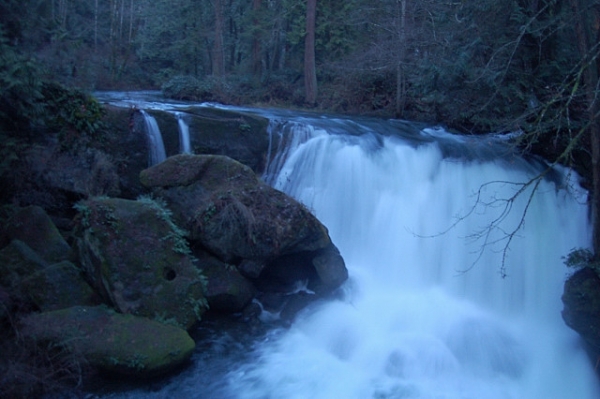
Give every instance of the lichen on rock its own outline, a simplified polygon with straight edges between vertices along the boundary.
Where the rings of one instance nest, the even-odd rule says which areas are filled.
[[[112,198],[96,198],[79,203],[78,235],[77,247],[83,267],[94,287],[111,305],[121,312],[144,316],[165,321],[169,320],[185,328],[189,328],[199,321],[208,306],[204,297],[204,278],[196,267],[182,232],[170,219],[170,214],[159,204],[148,198],[137,201]]]
[[[38,341],[61,346],[80,356],[93,366],[108,372],[146,378],[153,377],[171,370],[187,361],[195,348],[195,343],[184,329],[164,324],[142,317],[120,314],[103,307],[77,306],[60,310],[32,314],[24,318],[22,331],[24,335]]]

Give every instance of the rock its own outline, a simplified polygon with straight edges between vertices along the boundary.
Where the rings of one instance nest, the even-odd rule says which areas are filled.
[[[579,270],[569,277],[565,284],[562,299],[564,306],[562,313],[563,319],[567,325],[578,333],[589,345],[596,354],[600,355],[600,278],[596,272],[590,268],[584,267]]]
[[[39,342],[46,342],[66,347],[74,353],[83,357],[91,365],[108,372],[144,378],[154,377],[172,370],[187,361],[195,348],[195,344],[186,331],[175,326],[163,324],[146,318],[116,313],[103,307],[88,307],[78,306],[65,309],[30,315],[24,318],[22,330],[25,336],[30,337]]]
[[[95,195],[119,195],[119,179],[116,167],[112,157],[100,150],[92,148],[74,148],[67,151],[62,149],[57,139],[49,139],[45,145],[32,146],[24,156],[14,173],[13,188],[14,192],[11,201],[21,206],[36,205],[40,206],[53,215],[69,216],[72,212],[72,207],[74,200]]]
[[[246,300],[247,288],[239,289],[247,278],[262,292],[282,293],[289,295],[300,285],[305,287],[311,294],[294,300],[287,313],[293,315],[306,303],[330,293],[341,285],[349,276],[343,260],[329,236],[327,229],[299,202],[259,180],[250,168],[228,157],[209,155],[177,155],[141,172],[140,178],[143,185],[152,189],[153,194],[164,199],[173,211],[175,222],[190,232],[190,241],[194,243],[194,247],[205,249],[222,263],[220,267],[213,263],[206,266],[206,273],[210,274],[209,285],[214,284],[214,298],[227,298],[227,308],[234,309]],[[229,270],[223,264],[236,266],[237,270]],[[291,304],[289,296],[281,299]],[[226,296],[218,296],[216,292],[221,292]]]
[[[99,304],[98,298],[90,286],[83,278],[81,274],[81,270],[69,261],[63,261],[36,272],[23,280],[23,288],[36,306],[43,311],[57,310],[79,305],[95,306]]]
[[[269,147],[269,137],[267,132],[268,120],[259,116],[215,108],[203,107],[189,107],[184,117],[189,125],[191,146],[195,153],[202,154],[224,155],[250,167],[254,171],[261,174],[264,170],[265,162]]]
[[[207,155],[178,155],[141,172],[142,185],[154,189],[155,194],[165,199],[172,210],[178,223],[191,232],[191,239],[196,240],[225,262],[234,263],[240,259],[270,259],[290,253],[319,250],[328,247],[331,243],[327,230],[304,206],[285,194],[270,187],[258,179],[250,168],[227,157]]]
[[[84,269],[95,290],[119,311],[161,320],[172,320],[186,329],[195,324],[207,308],[203,292],[204,280],[195,265],[182,231],[172,223],[169,212],[159,204],[148,198],[137,201],[121,199],[99,198],[81,202],[78,206],[80,213],[78,217],[77,244]]]
[[[211,312],[224,312],[229,313],[238,312],[242,310],[250,303],[256,292],[254,285],[240,274],[234,265],[228,265],[205,253],[198,254],[195,250],[195,254],[199,261],[199,267],[203,274],[207,280],[205,295],[208,301],[209,307]]]
[[[299,286],[305,286],[308,291],[321,295],[328,294],[341,285],[349,277],[343,259],[335,245],[331,244],[323,249],[311,252],[303,252],[286,255],[277,258],[268,264],[260,274],[256,282],[259,288],[264,291],[289,293],[297,290]]]
[[[42,208],[38,206],[30,206],[20,209],[10,218],[8,230],[9,237],[24,242],[45,260],[50,263],[58,262],[69,259],[71,255],[71,249],[50,218]]]
[[[24,278],[47,267],[48,263],[43,259],[34,251],[24,243],[18,240],[13,240],[11,243],[0,251],[0,284],[12,292],[11,288],[20,290],[21,283]]]
[[[6,317],[10,314],[12,309],[13,305],[11,298],[8,292],[0,285],[0,321],[4,329],[5,324],[4,322]]]

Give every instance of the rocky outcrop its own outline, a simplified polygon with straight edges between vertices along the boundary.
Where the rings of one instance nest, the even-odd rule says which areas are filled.
[[[269,146],[269,137],[267,133],[268,120],[259,116],[210,107],[190,107],[176,111],[147,110],[148,114],[155,118],[160,129],[167,156],[180,154],[179,117],[189,126],[190,146],[193,153],[200,154],[224,155],[234,159],[248,166],[258,173],[262,173],[264,169]],[[146,130],[141,113],[134,113],[134,129],[137,134]]]
[[[81,263],[94,288],[102,295],[105,300],[119,311],[161,320],[172,320],[184,328],[189,328],[197,322],[206,309],[206,303],[203,293],[204,279],[194,264],[182,231],[173,224],[167,210],[156,202],[148,198],[138,201],[110,198],[96,198],[79,203],[78,236],[77,246]]]
[[[22,322],[22,333],[38,342],[46,342],[56,346],[63,347],[95,367],[109,372],[147,378],[167,372],[179,366],[189,359],[195,347],[195,343],[185,330],[171,325],[166,325],[146,318],[120,314],[103,307],[92,307],[79,306],[60,310],[29,315]]]
[[[600,355],[600,278],[593,268],[584,267],[579,270],[569,277],[565,284],[562,299],[564,306],[562,313],[562,317],[567,325],[580,334],[588,345],[591,351],[596,357]]]
[[[260,291],[284,293],[294,291],[298,284],[303,284],[317,297],[330,293],[342,284],[348,275],[342,258],[330,239],[327,230],[304,206],[285,194],[270,187],[258,179],[250,168],[228,157],[212,155],[177,155],[141,172],[142,185],[152,189],[154,195],[164,199],[172,211],[176,223],[188,231],[193,245],[201,247],[225,264],[234,266],[240,274],[251,281]]]
[[[71,249],[52,221],[44,210],[38,206],[29,206],[18,210],[10,219],[8,223],[7,229],[10,239],[24,242],[47,262],[51,263],[58,262],[69,259],[71,255]]]
[[[50,138],[47,143],[31,146],[27,152],[23,155],[23,159],[14,170],[12,176],[12,181],[6,183],[11,185],[11,196],[10,201],[21,206],[37,205],[57,215],[70,217],[73,202],[81,198],[96,195],[118,195],[120,191],[118,172],[112,156],[101,150],[93,148],[73,148],[68,151],[62,148],[59,142]]]
[[[267,120],[218,109],[189,108],[184,115],[192,133],[192,149],[198,153],[212,153],[220,155],[175,155],[148,170],[147,144],[134,109],[108,109],[102,142],[86,142],[65,149],[57,135],[43,138],[25,150],[12,178],[2,180],[11,187],[2,193],[3,202],[13,204],[0,212],[0,332],[6,336],[30,336],[37,343],[63,348],[94,366],[112,372],[146,377],[157,375],[185,363],[195,345],[186,332],[199,321],[209,307],[213,313],[239,315],[256,323],[263,315],[289,320],[310,302],[334,292],[348,277],[344,262],[324,226],[300,203],[263,183],[256,175],[262,171],[268,150]],[[175,114],[163,112],[157,118],[169,119],[165,142],[169,155],[175,154]],[[140,196],[151,191],[154,197]]]

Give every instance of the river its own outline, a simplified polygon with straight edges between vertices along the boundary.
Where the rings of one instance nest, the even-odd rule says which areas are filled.
[[[561,319],[563,283],[570,272],[562,262],[572,248],[589,247],[591,236],[586,197],[574,173],[559,167],[539,181],[534,179],[547,166],[541,159],[516,155],[503,139],[494,135],[464,136],[450,134],[442,128],[401,121],[297,113],[285,111],[229,107],[269,117],[271,135],[287,135],[282,147],[273,146],[265,181],[305,204],[325,224],[346,262],[350,276],[337,299],[313,305],[300,314],[290,327],[266,326],[264,333],[249,335],[235,328],[218,332],[205,325],[195,335],[202,338],[190,367],[176,376],[140,387],[94,394],[97,398],[292,399],[598,399],[600,391],[591,363],[582,348],[579,337]],[[180,104],[124,93],[103,96],[104,101],[141,108],[177,109]]]

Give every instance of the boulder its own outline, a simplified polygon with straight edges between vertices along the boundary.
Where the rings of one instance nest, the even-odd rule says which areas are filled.
[[[54,263],[69,259],[71,255],[71,249],[50,218],[42,208],[38,206],[30,206],[19,209],[11,218],[8,223],[8,233],[10,238],[22,241],[49,263]]]
[[[206,287],[205,294],[211,312],[219,312],[232,313],[241,311],[250,303],[256,292],[254,285],[249,280],[242,276],[235,266],[226,264],[211,256],[204,251],[196,250],[193,252],[198,259],[199,267],[206,279]]]
[[[328,294],[347,280],[348,274],[345,264],[335,245],[331,244],[324,248],[316,251],[295,253],[279,257],[268,263],[261,272],[256,280],[259,287],[263,291],[290,293],[297,290],[299,285],[304,285],[310,292],[320,295]]]
[[[207,307],[203,291],[205,281],[195,265],[183,233],[171,220],[169,212],[154,200],[147,198],[136,201],[122,199],[96,198],[78,203],[79,211],[77,233],[77,245],[83,267],[95,290],[119,311],[161,320],[170,320],[187,329],[197,322]]]
[[[301,204],[284,193],[269,186],[260,180],[250,168],[228,157],[213,155],[177,155],[141,172],[140,178],[143,185],[152,189],[154,195],[164,199],[172,211],[176,223],[190,232],[190,240],[196,247],[204,249],[220,261],[220,265],[214,262],[206,266],[206,273],[210,274],[208,291],[221,292],[225,294],[230,307],[234,298],[238,302],[246,298],[246,289],[240,290],[246,279],[252,282],[259,291],[284,294],[286,303],[299,286],[305,286],[310,293],[294,301],[293,310],[288,314],[295,314],[300,305],[330,293],[341,285],[349,276],[343,260],[329,236],[327,229]],[[227,265],[234,265],[237,270],[230,269]]]
[[[39,342],[46,342],[66,348],[84,359],[91,365],[108,372],[144,378],[154,377],[172,370],[187,361],[195,349],[195,343],[184,329],[175,326],[163,324],[146,318],[116,313],[103,307],[90,307],[78,306],[65,309],[29,315],[22,322],[22,334]]]
[[[66,216],[71,216],[73,202],[78,199],[95,195],[119,195],[119,179],[117,169],[112,157],[105,152],[94,148],[73,148],[68,151],[64,150],[56,138],[49,138],[48,142],[43,145],[31,146],[13,173],[13,193],[10,201],[21,206],[38,205],[53,215]]]
[[[584,267],[579,270],[569,277],[564,286],[564,291],[562,296],[563,306],[562,317],[566,324],[578,333],[587,343],[595,355],[600,355],[600,278],[596,272],[592,268]]]
[[[80,268],[68,261],[63,261],[38,271],[23,279],[23,288],[33,303],[42,311],[46,311],[62,309],[78,305],[86,305],[91,306],[99,304],[99,300],[89,284],[83,279]]]
[[[22,289],[21,285],[24,278],[44,269],[48,267],[48,263],[27,245],[21,241],[14,239],[11,243],[0,251],[0,285],[4,286],[11,294]]]
[[[304,206],[285,194],[261,182],[250,168],[228,157],[211,155],[178,155],[141,172],[141,184],[153,189],[154,193],[166,200],[179,224],[191,232],[191,239],[196,240],[222,260],[231,263],[244,259],[272,259],[282,255],[306,251],[313,251],[328,247],[331,243],[327,230]]]

